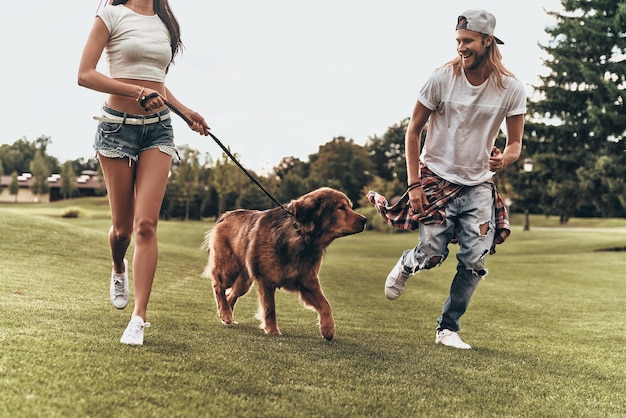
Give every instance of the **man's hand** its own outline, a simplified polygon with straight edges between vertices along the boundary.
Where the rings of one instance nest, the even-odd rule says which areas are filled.
[[[504,161],[504,155],[500,149],[494,146],[491,155],[489,159],[489,170],[495,173],[499,172],[505,168]]]
[[[409,204],[414,213],[419,213],[423,216],[425,215],[424,206],[428,204],[427,196],[422,186],[418,186],[409,190]]]

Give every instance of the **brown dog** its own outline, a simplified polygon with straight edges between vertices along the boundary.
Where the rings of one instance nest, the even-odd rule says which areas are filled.
[[[318,279],[318,275],[326,248],[337,238],[362,232],[366,224],[366,218],[352,209],[352,203],[343,192],[324,187],[311,192],[291,201],[286,207],[294,214],[293,218],[280,207],[262,211],[240,209],[224,213],[217,221],[215,227],[207,233],[203,246],[210,253],[204,275],[212,280],[218,315],[224,324],[234,324],[233,311],[238,298],[248,293],[254,281],[258,284],[259,303],[260,307],[257,317],[262,321],[261,328],[268,334],[281,334],[276,321],[275,300],[275,289],[280,288],[299,293],[301,301],[317,311],[321,335],[328,340],[332,340],[335,333],[335,325],[331,307],[323,293]]]

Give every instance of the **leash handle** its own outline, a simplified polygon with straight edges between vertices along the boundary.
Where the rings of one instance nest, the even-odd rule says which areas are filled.
[[[146,106],[147,101],[151,99],[159,96],[159,94],[157,92],[153,92],[147,96],[143,96],[138,100],[141,106],[147,111],[149,110]]]
[[[288,214],[295,219],[295,214],[282,205],[275,197],[271,195],[257,179],[249,173],[247,169],[241,165],[241,164],[220,140],[207,129],[206,132],[238,167],[248,176],[250,180],[262,190],[276,205],[280,207]],[[166,100],[163,101],[169,108],[186,122],[190,126],[194,123],[188,118],[174,105]]]

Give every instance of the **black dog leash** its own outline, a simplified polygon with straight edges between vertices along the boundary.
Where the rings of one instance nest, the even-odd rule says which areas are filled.
[[[297,231],[300,231],[296,224],[295,214],[285,207],[268,191],[264,187],[255,177],[250,174],[246,168],[241,165],[241,164],[216,136],[207,130],[206,132],[218,145],[235,164],[248,176],[250,180],[262,190],[275,204],[281,208],[294,219],[294,225]],[[163,98],[164,103],[175,113],[180,117],[190,126],[194,123],[186,117],[176,106],[164,99]],[[143,102],[147,101],[151,95],[144,97]],[[156,96],[156,93],[152,94]]]

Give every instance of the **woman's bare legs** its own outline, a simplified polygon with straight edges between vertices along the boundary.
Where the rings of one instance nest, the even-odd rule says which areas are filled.
[[[109,240],[114,269],[116,273],[124,273],[124,265],[123,261],[128,247],[130,243],[133,230],[134,204],[134,189],[135,167],[135,163],[129,164],[129,159],[115,158],[110,158],[99,155],[99,159],[107,189],[107,194],[110,208],[112,225],[109,232]]]
[[[133,262],[133,269],[135,301],[133,316],[139,316],[146,322],[146,313],[156,269],[158,256],[157,225],[171,165],[171,156],[162,152],[157,148],[143,151],[140,155],[135,174],[135,204],[134,217],[135,247]]]
[[[171,165],[171,157],[155,148],[144,151],[140,155],[138,163],[129,164],[128,159],[99,157],[107,188],[112,220],[112,226],[109,233],[109,238],[114,269],[119,273],[125,271],[123,262],[133,230],[135,234],[135,248],[133,260],[133,280],[135,299],[134,315],[146,320],[146,313],[157,264],[158,248],[156,231],[161,206]]]

